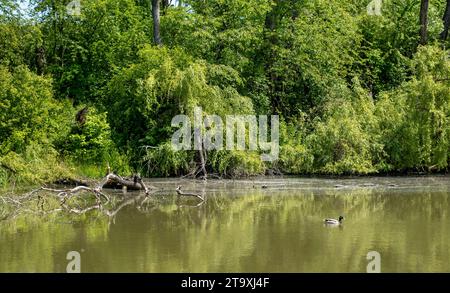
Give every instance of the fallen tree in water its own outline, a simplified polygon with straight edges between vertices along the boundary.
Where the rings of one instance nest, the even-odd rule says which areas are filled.
[[[120,209],[132,203],[136,203],[140,206],[146,202],[155,193],[160,190],[153,186],[147,186],[139,175],[135,175],[131,178],[125,178],[113,173],[108,173],[104,178],[97,183],[91,184],[87,183],[83,185],[79,185],[72,188],[64,189],[52,188],[45,186],[39,188],[20,196],[0,196],[0,202],[3,202],[3,206],[13,206],[12,212],[0,218],[5,219],[15,217],[24,212],[46,214],[58,212],[64,212],[76,214],[83,214],[93,210],[97,210],[110,217],[114,217]],[[105,208],[111,201],[111,197],[102,191],[106,187],[113,188],[119,188],[127,190],[138,190],[143,192],[124,201],[112,209]],[[198,194],[181,191],[181,186],[178,186],[176,190],[178,196],[192,196],[198,198],[203,203],[205,198]],[[58,206],[46,210],[44,205],[48,205],[48,198],[50,197],[57,200]],[[32,209],[33,202],[35,202],[34,209]],[[92,196],[83,196],[87,194]],[[42,192],[46,192],[43,196]]]
[[[101,189],[106,186],[111,187],[116,187],[121,188],[125,187],[130,190],[144,190],[146,194],[150,193],[151,189],[156,189],[156,187],[151,186],[150,189],[146,186],[142,179],[139,175],[134,175],[132,180],[124,178],[121,177],[113,173],[110,173],[106,176],[105,176],[103,180],[99,182],[98,186],[97,184],[97,189]]]
[[[79,179],[66,178],[55,181],[55,184],[61,185],[65,185],[84,186],[88,187],[93,185],[99,187],[103,188],[120,189],[127,188],[127,190],[143,190],[148,194],[149,190],[142,181],[141,177],[138,175],[134,175],[130,178],[125,178],[115,174],[116,173],[109,173],[98,183],[91,181]],[[150,188],[156,189],[154,186]]]

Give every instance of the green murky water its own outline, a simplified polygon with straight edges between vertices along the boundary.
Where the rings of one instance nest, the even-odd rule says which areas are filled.
[[[450,177],[424,177],[416,178],[301,179],[283,178],[256,180],[195,182],[174,180],[152,180],[152,184],[165,189],[142,205],[136,200],[137,194],[129,193],[126,197],[120,192],[115,193],[118,202],[129,200],[112,219],[95,212],[80,216],[59,214],[43,217],[30,215],[0,222],[0,272],[65,272],[68,261],[66,257],[69,251],[81,252],[81,272],[365,272],[368,261],[365,257],[370,250],[381,253],[381,272],[450,272]],[[176,198],[175,187],[182,183],[184,190],[205,192],[207,199],[201,206],[194,198]],[[322,219],[326,217],[338,217],[341,213],[347,218],[341,227],[332,228],[323,226]]]

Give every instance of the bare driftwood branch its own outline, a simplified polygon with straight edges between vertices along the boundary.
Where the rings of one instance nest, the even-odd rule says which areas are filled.
[[[99,182],[92,187],[81,185],[70,188],[53,188],[45,186],[39,188],[31,191],[21,196],[1,196],[0,201],[5,206],[11,205],[13,210],[5,210],[6,214],[2,210],[1,220],[14,218],[23,213],[48,214],[56,212],[66,212],[80,215],[93,210],[97,210],[111,218],[112,218],[124,207],[133,203],[137,204],[139,210],[150,198],[151,195],[159,190],[153,186],[147,186],[139,175],[135,175],[132,179],[125,179],[118,175],[110,173]],[[124,201],[114,208],[105,208],[111,201],[111,197],[102,192],[105,185],[116,184],[135,190],[142,190],[145,192]],[[205,200],[200,194],[182,191],[180,185],[176,190],[177,194],[181,196],[191,196],[200,199],[202,204]],[[43,209],[49,197],[55,198],[59,203],[59,207],[53,207],[48,210]],[[76,197],[77,201],[70,201]],[[94,197],[85,196],[87,194]],[[41,194],[45,191],[47,193]],[[195,205],[200,206],[201,204]]]
[[[195,193],[183,192],[181,189],[183,188],[180,186],[178,186],[176,190],[177,194],[181,196],[190,196],[195,197],[203,201],[204,201],[204,198],[199,194]]]

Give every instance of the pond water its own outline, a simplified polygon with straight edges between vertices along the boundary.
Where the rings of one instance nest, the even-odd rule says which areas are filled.
[[[381,255],[381,272],[450,272],[450,178],[443,176],[430,177],[398,177],[327,179],[301,178],[266,178],[250,180],[195,181],[168,179],[148,181],[163,190],[142,204],[137,200],[139,193],[108,192],[120,201],[127,201],[114,217],[110,218],[95,211],[82,215],[57,214],[46,217],[31,215],[0,221],[0,272],[65,272],[68,261],[66,257],[69,251],[79,251],[81,258],[81,272],[366,272],[368,251],[377,251]],[[178,198],[174,190],[179,183],[184,190],[206,194],[206,200],[202,205],[194,198]],[[345,218],[343,225],[336,227],[323,226],[322,219],[328,217],[336,218],[342,214]]]

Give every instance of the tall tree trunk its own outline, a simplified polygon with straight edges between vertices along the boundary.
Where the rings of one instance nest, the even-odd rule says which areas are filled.
[[[420,44],[424,45],[427,43],[428,39],[427,27],[428,23],[428,14],[429,0],[421,0],[420,17]]]
[[[152,2],[152,7],[153,27],[153,40],[156,45],[160,45],[162,44],[160,34],[160,0],[151,0]]]
[[[440,35],[441,39],[445,41],[447,39],[450,25],[450,0],[447,0],[447,3],[445,12],[443,18],[444,28],[441,34]]]
[[[279,0],[275,0],[271,11],[268,12],[265,18],[264,33],[264,39],[266,50],[265,55],[266,57],[264,61],[265,65],[265,70],[268,77],[270,81],[269,84],[269,92],[271,111],[273,113],[278,113],[279,109],[280,103],[279,97],[277,96],[278,76],[273,69],[273,64],[275,63],[276,53],[274,49],[278,42],[277,36],[275,32],[278,24],[278,10]]]

